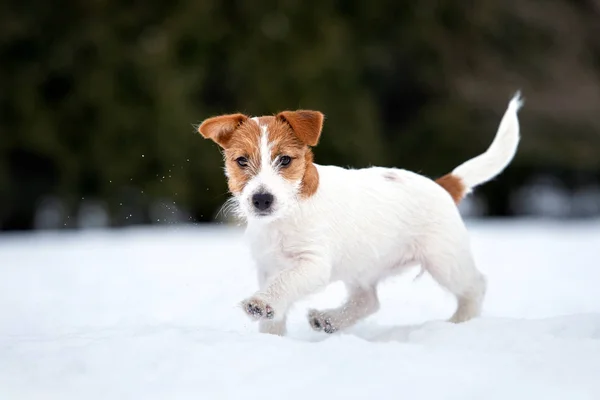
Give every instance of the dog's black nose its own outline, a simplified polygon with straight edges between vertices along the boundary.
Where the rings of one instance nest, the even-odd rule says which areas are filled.
[[[260,211],[264,211],[270,208],[273,202],[274,198],[272,194],[268,193],[257,193],[252,196],[252,202],[255,208]]]

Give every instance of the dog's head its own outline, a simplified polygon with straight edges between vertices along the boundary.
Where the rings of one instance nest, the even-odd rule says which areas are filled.
[[[204,121],[197,129],[201,135],[216,142],[223,150],[225,161],[225,171],[230,192],[234,195],[243,216],[248,219],[274,220],[284,216],[297,205],[298,201],[314,194],[318,186],[318,173],[313,163],[313,155],[310,148],[318,143],[322,128],[324,116],[321,112],[307,110],[283,111],[277,115],[251,118],[242,114],[232,114],[213,117]]]

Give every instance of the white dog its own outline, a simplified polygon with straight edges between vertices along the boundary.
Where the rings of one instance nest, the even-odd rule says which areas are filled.
[[[197,129],[203,136],[214,141],[223,148],[228,185],[238,212],[246,220],[252,255],[258,267],[259,291],[242,302],[243,309],[252,318],[260,321],[260,332],[282,335],[286,333],[286,314],[293,303],[320,290],[333,281],[343,281],[348,290],[348,298],[342,307],[323,311],[311,310],[307,317],[314,330],[331,333],[347,328],[378,310],[377,283],[418,263],[443,287],[456,296],[457,309],[449,321],[463,322],[479,315],[486,290],[486,279],[475,266],[467,233],[456,204],[475,187],[495,177],[511,162],[519,143],[519,124],[517,115],[522,103],[518,92],[510,102],[492,144],[486,152],[460,165],[449,174],[435,181],[407,170],[376,167],[361,169],[349,169],[314,164],[311,149],[319,141],[324,117],[320,112],[307,110],[285,111],[276,115],[251,118],[242,114],[223,115],[206,119]]]

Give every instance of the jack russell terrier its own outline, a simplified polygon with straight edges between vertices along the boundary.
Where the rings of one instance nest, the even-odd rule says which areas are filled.
[[[308,321],[314,330],[332,333],[345,329],[378,311],[377,283],[419,264],[436,282],[456,297],[457,308],[450,322],[461,323],[479,315],[486,290],[486,278],[475,266],[468,235],[457,205],[473,188],[490,180],[502,172],[513,159],[520,139],[518,113],[523,103],[518,91],[509,103],[492,144],[484,153],[463,163],[448,174],[436,180],[402,169],[377,167],[353,169],[315,164],[311,148],[319,142],[324,116],[321,112],[309,110],[285,111],[273,116],[250,117],[239,113],[208,118],[197,128],[201,135],[216,142],[223,150],[228,187],[233,196],[229,201],[239,216],[246,220],[252,256],[257,266],[259,290],[241,303],[244,311],[254,320],[259,320],[259,332],[281,335],[286,334],[286,313],[295,302],[324,288],[333,281],[341,281],[347,286],[348,298],[340,308],[308,311]]]

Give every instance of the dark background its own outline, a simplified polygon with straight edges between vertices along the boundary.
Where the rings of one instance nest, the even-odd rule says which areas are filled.
[[[273,114],[284,109],[313,108],[326,113],[325,131],[315,152],[318,163],[358,167],[378,165],[406,168],[434,177],[447,173],[460,163],[483,152],[491,142],[506,105],[516,90],[521,89],[527,103],[520,113],[522,141],[514,162],[500,177],[479,189],[472,201],[481,217],[508,217],[531,215],[564,218],[587,218],[600,213],[600,0],[504,0],[470,1],[327,0],[239,1],[230,0],[122,1],[99,0],[71,1],[1,1],[0,6],[0,230],[11,230],[215,221],[227,194],[218,146],[201,138],[192,127],[209,116],[239,111],[254,115]]]

